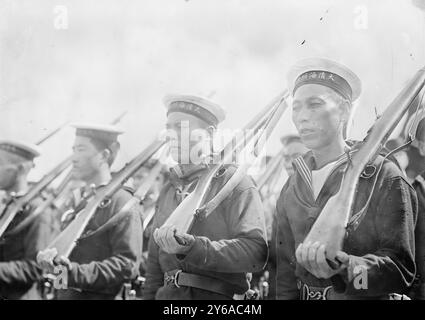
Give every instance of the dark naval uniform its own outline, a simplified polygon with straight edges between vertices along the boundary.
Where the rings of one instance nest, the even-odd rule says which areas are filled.
[[[411,298],[418,300],[425,300],[425,172],[423,172],[418,176],[417,176],[413,184],[417,194],[418,202],[418,214],[417,221],[415,229],[415,257],[417,268],[417,273],[416,280],[412,289],[411,294]]]
[[[213,299],[221,300],[232,299],[234,294],[244,294],[249,288],[247,273],[257,272],[263,269],[267,258],[267,246],[263,208],[260,197],[251,178],[245,177],[228,197],[207,217],[196,219],[189,233],[195,236],[195,241],[189,252],[185,255],[168,254],[160,249],[152,237],[150,237],[146,281],[143,295],[144,299],[194,299],[198,300]],[[183,199],[180,195],[181,188],[190,184],[191,178],[176,183],[173,181],[165,186],[161,192],[158,202],[158,208],[155,215],[154,228],[160,227]],[[235,166],[230,166],[218,177],[214,178],[210,193],[207,199],[211,199],[227,181],[235,171]],[[179,273],[188,275],[186,285],[176,286],[174,281],[169,281],[175,276],[181,277]]]
[[[147,219],[150,219],[143,229],[143,250],[142,257],[140,265],[140,275],[145,276],[147,265],[149,246],[149,240],[154,232],[153,225],[153,217],[150,216],[156,213],[157,207],[155,199],[151,199],[148,197],[143,201],[142,210],[143,212],[141,218],[144,224]]]
[[[417,213],[417,200],[414,189],[405,179],[394,163],[385,160],[377,181],[370,205],[358,227],[349,230],[344,242],[342,250],[351,256],[352,266],[365,265],[367,273],[367,288],[356,289],[355,282],[349,282],[343,275],[336,275],[328,279],[318,279],[298,264],[295,257],[296,248],[304,240],[327,201],[339,190],[343,173],[347,162],[347,155],[341,156],[328,177],[316,200],[314,198],[311,185],[311,170],[315,168],[314,158],[311,151],[294,161],[295,173],[289,178],[282,191],[277,204],[276,244],[277,256],[277,299],[355,299],[386,299],[392,293],[404,293],[414,280],[415,272],[415,247],[414,230]],[[373,168],[369,167],[360,179],[355,202],[355,212],[362,208],[371,191],[374,177]],[[380,155],[373,164],[376,169],[382,161]]]
[[[409,159],[409,161],[408,165],[406,169],[406,174],[410,180],[411,182],[413,180],[420,174],[425,170],[425,157],[421,155],[417,147],[411,146],[405,150]]]
[[[42,280],[42,271],[35,261],[36,255],[38,251],[45,248],[52,239],[54,232],[52,225],[52,217],[49,212],[45,212],[36,217],[29,225],[16,234],[8,236],[8,232],[12,231],[18,225],[42,202],[41,199],[35,199],[33,202],[18,213],[3,235],[0,244],[0,297],[3,299],[41,299],[41,293],[37,286],[37,281]]]
[[[123,284],[137,277],[142,250],[142,227],[138,205],[133,208],[127,214],[116,222],[105,227],[109,220],[131,199],[132,194],[122,188],[112,196],[110,204],[103,208],[99,208],[88,224],[83,235],[78,241],[69,258],[73,267],[68,273],[68,289],[58,290],[58,299],[115,299]]]

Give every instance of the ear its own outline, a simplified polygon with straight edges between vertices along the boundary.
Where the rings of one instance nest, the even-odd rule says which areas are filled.
[[[20,163],[17,165],[18,173],[28,173],[33,167],[34,169],[34,163],[31,161],[28,161]]]
[[[216,130],[217,129],[213,126],[208,126],[206,130],[207,130],[208,133],[211,138],[213,137]]]
[[[103,159],[108,163],[110,158],[112,154],[110,150],[108,149],[104,149],[101,153],[102,159]]]
[[[344,100],[339,105],[339,110],[341,118],[341,122],[347,123],[349,119],[351,107],[351,105],[348,101]]]

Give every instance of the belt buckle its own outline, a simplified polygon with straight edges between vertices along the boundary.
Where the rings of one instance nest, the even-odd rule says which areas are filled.
[[[166,273],[164,277],[164,281],[166,284],[170,284],[170,283],[174,284],[177,288],[180,288],[180,285],[178,285],[178,277],[182,270],[177,270],[173,275],[169,275]]]
[[[309,286],[305,284],[302,284],[302,295],[305,300],[328,300],[327,297],[327,295],[332,286],[329,286],[325,288],[322,289],[324,290],[311,290]]]

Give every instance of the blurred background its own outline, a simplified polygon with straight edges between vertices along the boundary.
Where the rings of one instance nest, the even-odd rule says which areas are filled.
[[[161,100],[166,93],[201,94],[227,108],[227,117],[222,128],[238,129],[287,86],[286,74],[291,65],[301,58],[320,56],[336,60],[345,64],[355,71],[362,80],[364,93],[357,103],[349,137],[361,140],[375,119],[375,108],[381,113],[417,70],[425,65],[425,0],[209,0],[67,0],[56,1],[50,0],[0,0],[0,138],[25,140],[34,142],[65,121],[90,121],[107,124],[124,111],[129,111],[119,125],[127,131],[121,138],[122,152],[114,166],[118,168],[143,149],[164,126],[166,114]],[[30,178],[35,180],[71,152],[74,129],[67,128],[41,146],[44,152]],[[280,146],[280,136],[294,132],[290,112],[286,112],[267,148],[270,155],[276,153]]]

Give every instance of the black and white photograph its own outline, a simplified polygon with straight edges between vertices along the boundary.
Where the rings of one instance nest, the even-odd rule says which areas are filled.
[[[0,0],[0,300],[139,300],[141,308],[155,305],[160,319],[205,318],[240,316],[246,319],[268,314],[277,300],[425,300],[425,0],[35,0]]]

